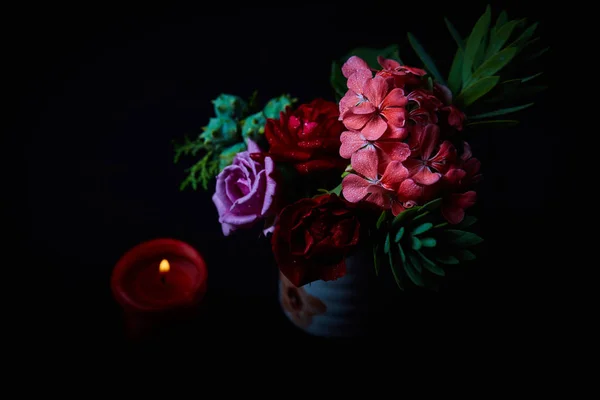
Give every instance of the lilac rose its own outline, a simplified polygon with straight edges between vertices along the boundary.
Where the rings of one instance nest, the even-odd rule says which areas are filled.
[[[263,162],[251,159],[250,154],[262,152],[256,143],[248,138],[247,143],[247,150],[236,154],[231,165],[224,168],[218,175],[216,179],[216,191],[212,198],[218,212],[223,232],[225,236],[238,229],[249,228],[259,221],[274,215],[276,189],[277,185],[274,176],[274,161],[269,157],[265,157]]]

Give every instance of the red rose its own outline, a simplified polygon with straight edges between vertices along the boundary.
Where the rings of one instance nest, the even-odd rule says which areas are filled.
[[[326,194],[313,198],[304,198],[285,207],[279,215],[272,237],[272,247],[275,259],[281,272],[297,287],[301,286],[316,280],[333,280],[344,276],[346,272],[345,258],[350,250],[358,243],[360,224],[351,204],[334,194]]]
[[[287,162],[292,163],[297,171],[302,174],[307,174],[312,172],[333,169],[343,170],[349,162],[340,157],[339,153],[341,133],[345,130],[343,123],[338,119],[339,111],[337,103],[332,102],[321,99],[315,99],[309,103],[301,104],[297,109],[287,108],[285,112],[281,112],[279,120],[275,119],[268,119],[265,128],[265,135],[269,144],[269,155],[276,162]]]

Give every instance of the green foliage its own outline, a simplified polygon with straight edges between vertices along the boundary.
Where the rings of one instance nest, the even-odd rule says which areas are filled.
[[[353,49],[346,55],[332,62],[330,76],[330,83],[338,100],[347,92],[346,79],[343,75],[341,69],[344,63],[352,56],[357,56],[361,58],[372,68],[379,69],[381,68],[377,61],[377,57],[381,56],[389,59],[393,59],[401,63],[402,62],[399,56],[399,47],[396,43],[384,48],[378,48],[360,47]]]
[[[218,174],[219,170],[219,160],[213,156],[213,151],[208,151],[204,156],[187,170],[188,174],[184,180],[180,183],[180,190],[183,190],[189,186],[196,191],[200,184],[204,190],[208,190],[208,184],[212,178]]]
[[[453,103],[467,115],[467,125],[478,126],[492,126],[498,120],[493,117],[500,115],[516,113],[533,105],[533,96],[547,87],[530,82],[542,74],[537,71],[526,77],[517,75],[528,68],[532,61],[546,53],[549,48],[535,49],[535,45],[540,43],[539,37],[534,37],[539,23],[528,24],[526,19],[509,20],[507,12],[502,10],[494,21],[490,4],[474,24],[468,35],[463,38],[460,33],[448,18],[443,19],[457,47],[450,68],[446,76],[440,72],[432,57],[413,33],[407,32],[408,42],[423,64],[423,67],[435,81],[447,86],[453,95]],[[377,59],[378,55],[396,60],[402,63],[399,56],[399,46],[394,44],[384,48],[359,47],[354,49],[347,55],[332,62],[330,80],[338,101],[347,92],[346,79],[341,72],[341,66],[350,56],[355,55],[364,59],[371,68],[380,69]],[[500,126],[506,126],[503,119]]]
[[[409,32],[408,35],[408,40],[420,59],[424,63],[425,69],[428,73],[432,75],[435,80],[444,85],[447,85],[441,74],[438,70],[433,60],[429,54],[425,50],[421,44],[413,34]]]
[[[450,225],[443,218],[440,211],[441,199],[436,199],[422,206],[416,206],[407,210],[392,218],[388,211],[383,211],[376,223],[376,230],[371,234],[374,241],[373,252],[376,271],[377,275],[385,262],[390,266],[394,278],[400,289],[404,289],[408,281],[421,288],[436,289],[439,285],[440,281],[446,274],[446,267],[475,259],[475,255],[469,248],[483,242],[482,238],[472,231],[466,230],[477,220],[471,216],[466,216],[460,224]]]
[[[196,158],[201,157],[185,170],[187,175],[180,185],[181,190],[190,187],[195,190],[201,187],[206,191],[212,179],[224,168],[230,164],[237,153],[246,150],[246,139],[251,139],[259,144],[263,140],[264,127],[268,118],[279,116],[280,112],[297,100],[286,94],[269,100],[263,109],[256,112],[257,92],[254,92],[247,102],[239,96],[227,94],[221,94],[212,101],[215,116],[209,119],[208,124],[201,128],[201,132],[191,137],[187,134],[180,143],[174,142],[174,163],[179,163],[184,156]]]
[[[456,43],[457,47],[451,67],[448,73],[448,87],[454,95],[453,103],[467,114],[467,126],[493,126],[497,122],[503,126],[518,120],[513,118],[509,120],[496,120],[496,116],[515,113],[530,107],[534,104],[532,96],[545,89],[544,85],[536,85],[532,80],[540,76],[541,71],[524,78],[515,75],[527,69],[531,62],[545,53],[549,47],[536,51],[531,48],[539,42],[539,37],[534,37],[538,23],[527,24],[526,19],[509,20],[506,11],[501,11],[493,25],[491,8],[488,4],[485,11],[475,23],[469,35],[464,40],[449,20],[445,19],[449,30]]]

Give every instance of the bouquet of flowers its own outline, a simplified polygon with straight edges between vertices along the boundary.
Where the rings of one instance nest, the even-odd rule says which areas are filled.
[[[317,280],[329,281],[341,278],[346,272],[346,258],[359,247],[372,251],[375,269],[390,268],[399,288],[411,284],[435,289],[447,268],[475,258],[475,246],[484,240],[472,229],[477,218],[467,213],[477,200],[477,184],[482,178],[480,163],[469,147],[468,135],[478,128],[514,125],[518,120],[506,117],[533,105],[528,96],[545,88],[535,83],[540,73],[522,75],[526,63],[544,53],[547,48],[537,50],[536,23],[530,24],[524,19],[509,20],[503,10],[493,22],[489,5],[464,39],[448,19],[444,20],[457,46],[449,72],[442,74],[420,42],[409,32],[408,41],[423,65],[406,65],[400,57],[397,44],[382,49],[358,48],[332,62],[330,80],[333,90],[332,99],[317,98],[302,102],[287,93],[260,105],[255,92],[248,100],[234,94],[222,94],[213,101],[215,114],[196,136],[176,145],[176,162],[183,156],[197,157],[181,186],[208,189],[214,179],[213,201],[225,236],[259,225],[266,240],[270,240],[275,260],[282,274],[297,288]]]

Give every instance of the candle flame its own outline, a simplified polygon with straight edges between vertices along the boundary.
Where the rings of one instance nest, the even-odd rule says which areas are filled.
[[[169,264],[168,260],[164,259],[160,262],[159,267],[159,272],[162,274],[169,272],[170,268],[170,264]]]

